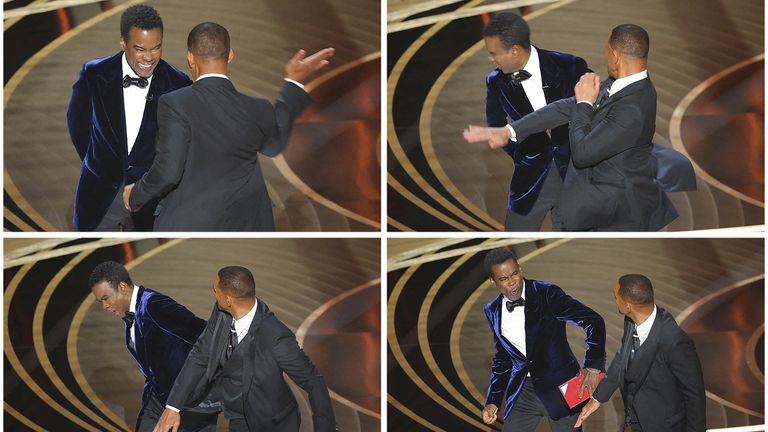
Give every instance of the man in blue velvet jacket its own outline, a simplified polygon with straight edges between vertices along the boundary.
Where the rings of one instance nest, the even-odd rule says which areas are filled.
[[[67,113],[68,126],[71,139],[78,154],[83,163],[76,191],[73,224],[77,231],[124,231],[152,229],[154,206],[147,206],[144,211],[132,214],[122,206],[122,185],[135,183],[149,168],[155,156],[155,140],[157,129],[157,107],[159,96],[191,84],[191,80],[183,73],[161,59],[162,48],[163,22],[154,8],[144,5],[136,5],[126,9],[121,18],[121,52],[85,63],[74,86]]]
[[[499,127],[518,119],[554,101],[574,95],[574,86],[582,75],[590,70],[583,59],[569,54],[543,50],[531,45],[529,27],[525,20],[516,14],[506,12],[497,14],[490,20],[484,31],[484,39],[490,60],[497,66],[486,78],[486,122],[489,127]],[[507,214],[505,220],[505,231],[539,231],[546,214],[551,211],[554,231],[560,229],[559,215],[556,208],[570,158],[568,124],[532,135],[518,143],[511,141],[503,148],[514,160],[514,169],[510,183]]]
[[[503,432],[533,432],[542,418],[547,418],[553,432],[573,431],[579,415],[579,410],[569,408],[558,386],[579,374],[584,375],[584,385],[591,393],[595,388],[600,372],[605,370],[605,326],[602,317],[588,307],[564,293],[562,289],[551,283],[523,278],[521,269],[514,254],[507,249],[500,248],[490,251],[485,258],[485,270],[489,273],[491,282],[501,294],[485,306],[485,313],[493,333],[496,349],[492,363],[490,383],[482,416],[485,423],[490,424],[496,421],[498,408],[506,395]],[[577,325],[585,330],[587,348],[582,369],[568,345],[565,323]]]
[[[167,296],[142,286],[134,285],[126,268],[117,262],[107,261],[96,266],[89,279],[89,285],[93,294],[104,310],[122,318],[125,323],[126,345],[145,378],[141,405],[136,424],[136,432],[147,432],[152,430],[161,415],[173,384],[191,349],[206,326],[206,322]],[[219,407],[207,400],[198,412],[185,412],[181,431],[215,431]]]

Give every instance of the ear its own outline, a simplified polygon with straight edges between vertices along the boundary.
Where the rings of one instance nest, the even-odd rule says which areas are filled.
[[[194,54],[190,51],[188,51],[187,54],[187,59],[188,65],[190,69],[194,69],[195,61]]]
[[[123,51],[127,51],[127,47],[126,42],[122,36],[121,36],[119,40],[119,45],[120,43],[121,48]]]
[[[235,55],[233,50],[234,49],[230,48],[228,57],[227,62],[228,63],[232,63],[233,60]]]

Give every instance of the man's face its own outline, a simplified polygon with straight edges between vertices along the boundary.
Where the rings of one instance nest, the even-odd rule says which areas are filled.
[[[610,34],[608,39],[605,44],[606,56],[606,60],[608,72],[609,76],[617,79],[618,75],[619,53],[613,49],[610,43]]]
[[[134,72],[141,77],[148,78],[153,74],[155,68],[160,60],[162,52],[162,32],[160,28],[145,30],[133,26],[129,31],[127,40],[120,38],[120,44],[125,53],[127,62]]]
[[[226,301],[226,296],[219,287],[219,278],[217,273],[214,277],[213,288],[214,294],[217,304],[218,308],[222,311],[229,312],[229,307]]]
[[[493,36],[491,37],[485,37],[484,39],[487,50],[489,54],[489,59],[497,67],[507,74],[521,70],[525,65],[520,55],[521,49],[514,45],[507,50],[503,48],[502,43],[499,37]]]
[[[627,306],[627,302],[623,300],[619,293],[620,283],[617,281],[614,287],[614,300],[617,306],[618,312],[622,315],[626,315],[629,311]]]
[[[102,309],[118,317],[123,317],[130,307],[130,302],[132,291],[125,282],[120,282],[118,286],[114,288],[108,281],[103,281],[94,285],[91,289],[97,301],[101,303]]]
[[[523,277],[521,269],[514,260],[510,259],[499,264],[492,266],[491,271],[491,281],[499,291],[503,295],[510,300],[516,300],[520,298],[522,294]]]

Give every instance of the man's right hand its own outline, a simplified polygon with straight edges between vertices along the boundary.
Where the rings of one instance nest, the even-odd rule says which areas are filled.
[[[486,424],[490,424],[494,423],[497,419],[497,415],[498,407],[494,404],[486,405],[482,413],[483,420]]]
[[[599,408],[601,404],[596,399],[592,398],[582,409],[577,421],[574,427],[577,428],[582,425],[583,422],[595,411]]]
[[[180,413],[174,411],[170,409],[166,408],[160,418],[157,424],[153,430],[153,432],[166,432],[170,430],[173,432],[177,432],[180,426]]]
[[[329,59],[335,54],[335,48],[325,48],[310,56],[306,57],[306,51],[302,49],[298,50],[286,65],[285,69],[287,78],[300,83],[305,84],[311,75],[315,72],[329,64]]]

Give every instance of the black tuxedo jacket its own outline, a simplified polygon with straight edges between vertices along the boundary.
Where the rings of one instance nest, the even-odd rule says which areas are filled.
[[[570,156],[568,137],[568,124],[551,129],[551,137],[544,131],[532,134],[523,140],[509,143],[504,149],[514,160],[514,169],[510,182],[508,204],[508,208],[521,215],[528,215],[537,199],[545,179],[554,160],[561,178],[565,178]],[[534,111],[522,86],[511,84],[509,76],[496,68],[486,78],[486,122],[489,127],[501,127]],[[547,103],[573,96],[575,85],[583,74],[590,71],[584,59],[569,54],[544,50],[537,47],[544,94]]]
[[[612,361],[604,379],[595,390],[594,397],[602,403],[607,402],[618,387],[627,405],[629,399],[643,430],[657,432],[702,432],[706,431],[705,390],[700,363],[692,340],[677,324],[672,316],[662,308],[657,307],[657,314],[648,337],[636,353],[631,363],[627,369],[634,324],[629,318],[625,318],[622,345]],[[630,386],[628,382],[636,383]]]
[[[310,96],[294,83],[285,82],[274,106],[267,100],[250,97],[237,92],[231,81],[218,77],[210,77],[196,81],[192,86],[161,96],[158,111],[159,130],[156,155],[153,165],[144,177],[136,183],[130,198],[130,207],[136,211],[156,197],[162,199],[156,210],[155,231],[263,231],[274,230],[271,204],[258,159],[259,153],[272,157],[280,153],[287,144],[293,121],[310,102]]]
[[[185,361],[192,347],[202,333],[206,323],[183,306],[164,294],[139,286],[138,291],[134,325],[135,349],[130,346],[130,330],[126,325],[126,346],[133,357],[145,378],[144,390],[142,396],[142,407],[139,413],[139,418],[149,400],[150,394],[154,393],[161,403],[165,403],[175,380]]]
[[[67,112],[68,129],[73,144],[83,163],[76,191],[74,209],[74,228],[80,231],[92,231],[99,225],[122,186],[136,182],[149,169],[155,156],[155,142],[157,127],[157,106],[159,97],[168,92],[190,85],[191,81],[186,75],[162,60],[156,65],[148,92],[152,99],[147,101],[138,135],[130,153],[128,153],[122,82],[122,51],[114,55],[85,63],[73,88]],[[148,222],[137,221],[137,228],[150,229],[152,224],[150,210]]]
[[[564,230],[657,231],[678,217],[674,207],[656,180],[656,160],[652,155],[656,110],[656,91],[649,77],[628,86],[606,100],[602,100],[613,79],[603,82],[598,100],[594,107],[584,103],[576,103],[574,98],[564,99],[549,105],[511,124],[519,138],[568,122],[569,126],[572,163],[566,176],[561,196],[560,209]]]
[[[243,382],[243,401],[245,417],[249,430],[287,432],[291,430],[283,420],[292,415],[298,415],[298,404],[283,377],[284,372],[298,385],[308,393],[313,415],[314,430],[318,432],[336,431],[335,419],[328,390],[322,377],[311,361],[298,345],[294,334],[270,312],[265,303],[259,299],[255,316],[245,338],[250,338],[249,350],[244,359]],[[203,333],[194,346],[177,378],[166,404],[178,408],[193,408],[206,398],[215,382],[216,373],[227,348],[232,317],[215,306]]]

